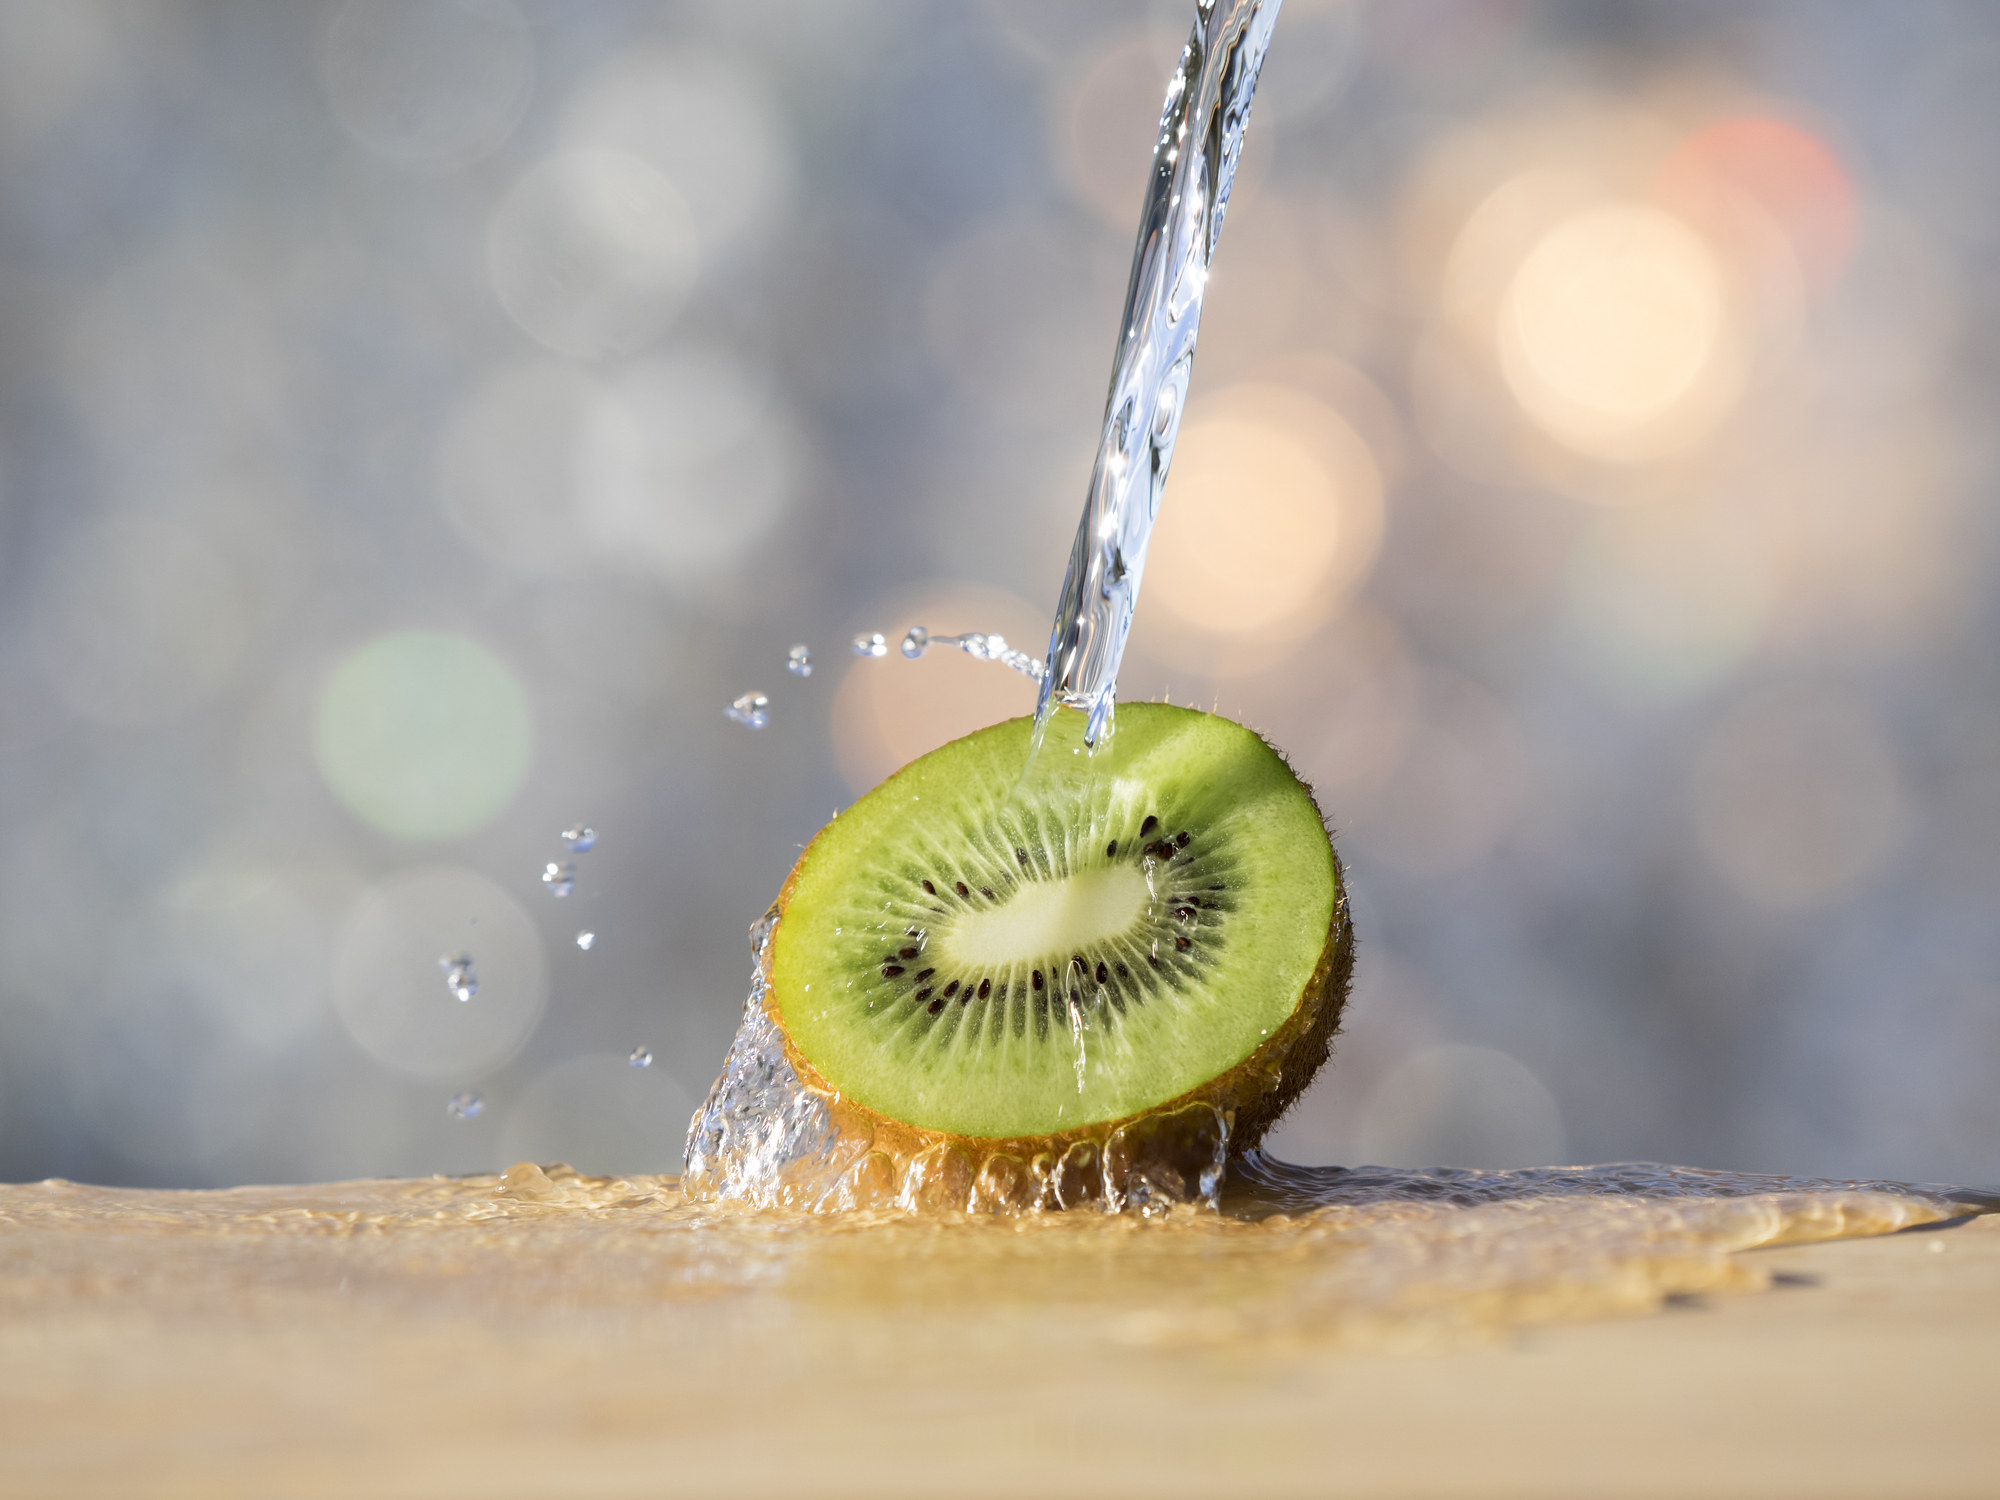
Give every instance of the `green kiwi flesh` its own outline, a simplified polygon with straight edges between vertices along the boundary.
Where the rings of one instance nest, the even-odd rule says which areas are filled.
[[[1345,991],[1352,945],[1339,865],[1310,792],[1264,739],[1230,720],[1167,704],[1121,704],[1113,737],[1093,754],[1082,745],[1082,714],[1059,710],[1031,758],[1032,719],[1011,720],[946,745],[908,765],[827,825],[803,854],[786,885],[766,959],[768,1005],[803,1076],[851,1103],[927,1137],[1079,1139],[1168,1105],[1203,1099],[1256,1128],[1233,1143],[1249,1145],[1324,1061]]]

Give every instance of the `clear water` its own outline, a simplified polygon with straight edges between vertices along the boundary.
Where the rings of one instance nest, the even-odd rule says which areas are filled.
[[[888,644],[885,637],[879,632],[865,632],[854,635],[850,643],[852,654],[858,657],[880,658],[886,656],[888,651]]]
[[[596,940],[596,934],[589,930],[578,931],[575,937],[575,945],[579,950],[587,952],[593,948]]]
[[[1204,0],[1167,93],[1142,212],[1097,458],[1052,626],[1037,712],[1040,723],[1059,705],[1087,713],[1086,742],[1094,746],[1112,730],[1117,675],[1137,603],[1145,559],[1184,408],[1209,267],[1220,236],[1260,69],[1282,0]]]
[[[568,897],[574,891],[576,867],[573,862],[551,862],[545,865],[541,878],[551,896],[560,899]]]
[[[463,1091],[452,1096],[447,1102],[447,1111],[452,1117],[462,1120],[470,1120],[480,1115],[485,1107],[483,1098],[479,1093],[471,1091]]]
[[[470,954],[461,953],[440,958],[439,964],[444,973],[447,988],[454,998],[462,1003],[470,1001],[478,992],[479,984]]]
[[[654,1061],[654,1055],[650,1048],[640,1045],[634,1048],[627,1058],[630,1066],[640,1069],[650,1068]]]
[[[769,699],[764,693],[752,691],[739,696],[724,712],[732,721],[752,729],[763,729],[769,722]]]
[[[1004,636],[996,633],[970,632],[959,634],[934,634],[920,624],[909,629],[900,646],[901,654],[910,660],[921,658],[931,646],[952,646],[977,660],[997,662],[1038,682],[1044,680],[1045,662],[1009,645]]]
[[[586,825],[578,824],[564,830],[561,837],[566,846],[572,853],[581,854],[587,853],[595,847],[598,835],[594,829]]]
[[[812,675],[813,667],[809,647],[804,644],[795,644],[789,650],[787,656],[787,670],[792,674],[801,678],[808,678]]]

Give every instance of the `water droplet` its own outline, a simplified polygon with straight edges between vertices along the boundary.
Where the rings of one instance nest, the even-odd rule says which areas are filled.
[[[880,632],[856,634],[851,643],[851,648],[855,656],[880,658],[886,656],[888,648],[885,637]]]
[[[726,716],[733,721],[752,729],[760,729],[769,723],[769,698],[764,694],[752,691],[744,694],[735,700],[725,711]]]
[[[804,644],[794,644],[788,652],[787,668],[792,674],[802,678],[809,678],[812,674],[813,668],[809,647]]]
[[[579,824],[564,830],[561,836],[567,847],[574,853],[586,853],[593,849],[597,841],[597,833],[592,827]]]
[[[465,1091],[453,1095],[447,1104],[447,1110],[450,1115],[461,1120],[469,1120],[481,1114],[485,1106],[482,1098],[477,1092]]]
[[[581,950],[588,951],[593,948],[595,940],[595,932],[586,930],[577,932],[575,939],[576,946]]]
[[[654,1060],[652,1051],[643,1044],[634,1048],[627,1059],[633,1068],[649,1068]]]
[[[907,659],[917,659],[925,653],[930,639],[929,633],[924,626],[914,626],[907,633],[901,643],[900,650]]]
[[[548,862],[541,877],[553,897],[560,899],[568,897],[574,889],[575,877],[575,867],[573,863]]]
[[[473,960],[468,953],[442,956],[439,961],[449,991],[459,1002],[468,1002],[478,991],[479,983],[473,968]]]

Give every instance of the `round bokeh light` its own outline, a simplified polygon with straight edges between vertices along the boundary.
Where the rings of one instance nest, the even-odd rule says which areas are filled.
[[[523,689],[510,669],[479,644],[460,636],[435,632],[403,632],[381,637],[354,652],[339,665],[320,696],[314,728],[314,757],[327,784],[355,814],[382,831],[413,840],[460,838],[486,824],[511,801],[529,766],[532,738],[530,711]]]
[[[457,1081],[478,1076],[508,1059],[531,1032],[545,1005],[548,988],[546,952],[533,919],[506,891],[474,872],[451,866],[403,871],[367,889],[349,911],[339,939],[334,964],[334,996],[338,1014],[358,1044],[381,1063],[420,1078]],[[463,1003],[454,996],[440,966],[441,955],[469,955],[479,982],[475,996]]]

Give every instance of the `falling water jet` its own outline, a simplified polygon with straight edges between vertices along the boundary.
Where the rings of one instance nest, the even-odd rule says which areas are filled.
[[[1203,0],[1166,97],[1142,212],[1098,453],[1051,630],[1036,715],[1039,738],[1054,707],[1078,708],[1089,715],[1083,740],[1093,749],[1112,732],[1117,674],[1136,605],[1148,546],[1184,408],[1208,270],[1221,232],[1256,84],[1282,0]]]

